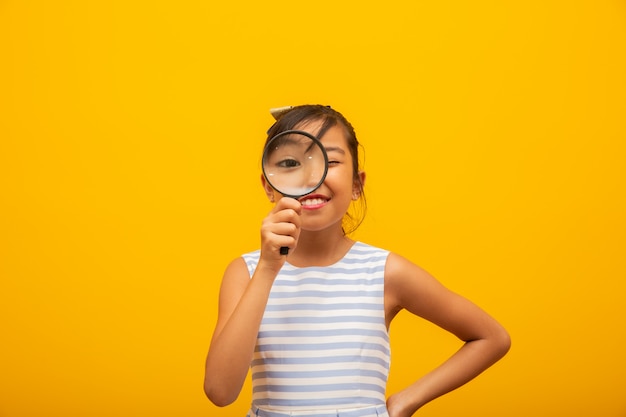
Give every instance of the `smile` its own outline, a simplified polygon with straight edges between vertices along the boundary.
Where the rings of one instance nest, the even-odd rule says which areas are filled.
[[[301,200],[300,201],[302,205],[303,208],[313,209],[314,208],[318,208],[326,204],[329,200],[328,198],[325,198],[317,196],[312,196],[314,197],[305,198]]]

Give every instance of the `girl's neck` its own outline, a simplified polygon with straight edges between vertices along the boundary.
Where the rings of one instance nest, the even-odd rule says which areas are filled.
[[[296,249],[289,253],[287,260],[290,264],[298,267],[315,266],[326,266],[331,265],[343,258],[355,242],[343,234],[343,231],[329,230],[317,232],[308,232],[303,230],[300,235]]]

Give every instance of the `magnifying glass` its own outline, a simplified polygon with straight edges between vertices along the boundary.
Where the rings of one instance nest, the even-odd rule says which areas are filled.
[[[318,138],[308,132],[297,130],[287,130],[272,137],[267,143],[263,152],[262,165],[263,174],[269,185],[283,196],[298,199],[315,191],[323,183],[328,171],[328,156],[322,144]],[[280,253],[284,255],[288,254],[288,247],[280,247]]]

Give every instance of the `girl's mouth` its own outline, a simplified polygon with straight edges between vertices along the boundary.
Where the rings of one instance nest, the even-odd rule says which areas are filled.
[[[300,200],[303,208],[308,209],[312,209],[321,207],[325,205],[329,200],[329,198],[323,196],[317,195],[313,195],[309,196],[306,196]]]

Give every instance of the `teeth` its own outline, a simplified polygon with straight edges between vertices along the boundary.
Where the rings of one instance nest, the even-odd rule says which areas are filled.
[[[310,199],[307,199],[303,201],[302,200],[302,205],[307,206],[322,204],[326,201],[325,200],[320,198],[314,198]]]

